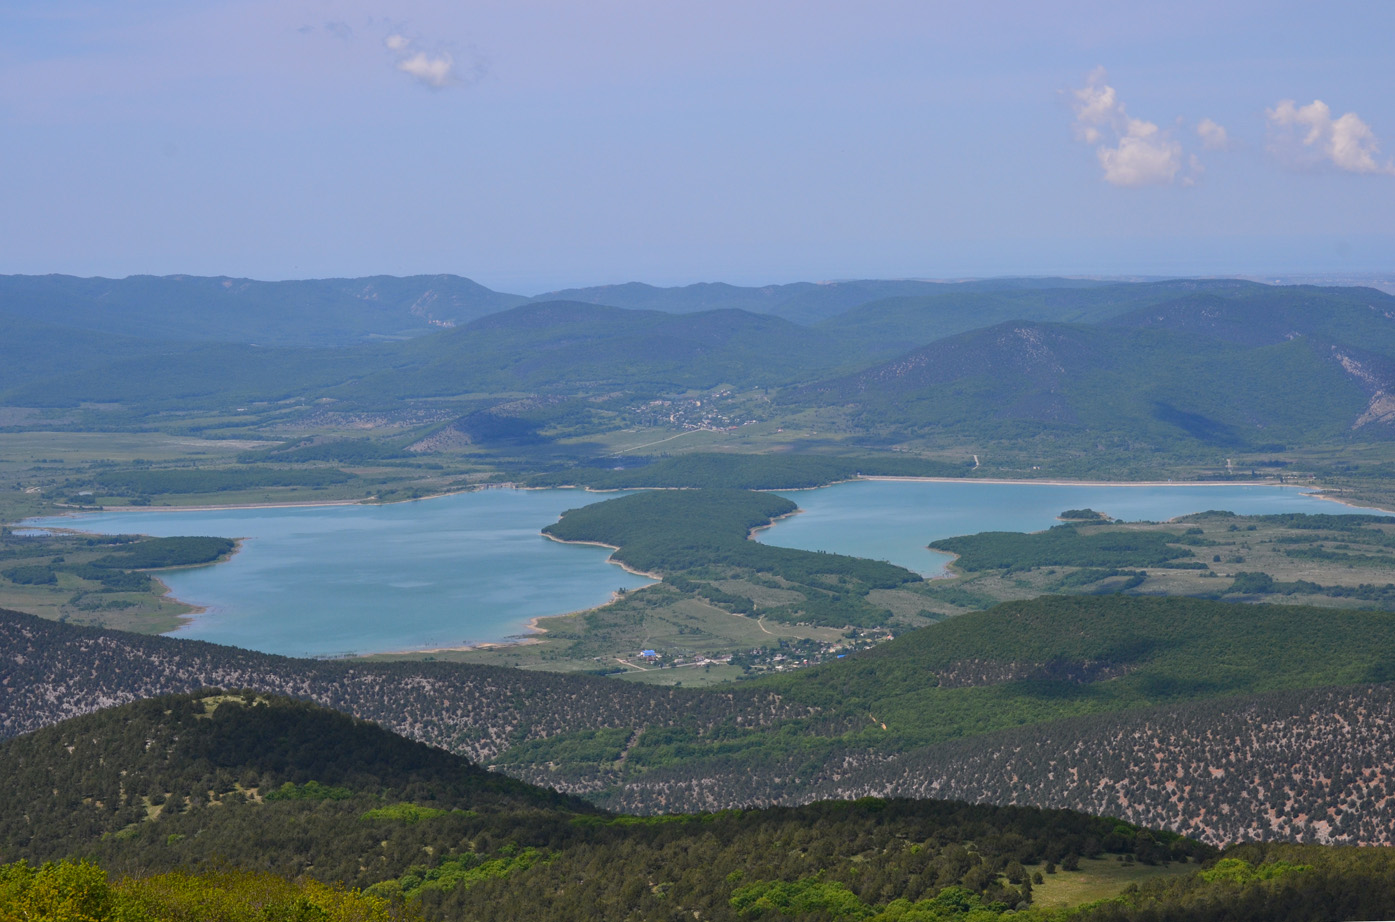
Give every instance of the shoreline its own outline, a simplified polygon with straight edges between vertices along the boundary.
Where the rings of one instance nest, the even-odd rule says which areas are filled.
[[[892,482],[976,483],[1006,485],[1080,486],[1099,487],[1154,487],[1199,486],[1215,487],[1224,486],[1252,486],[1291,487],[1297,489],[1321,489],[1277,482],[1276,480],[1261,480],[1244,482],[1215,480],[1207,481],[1181,481],[1177,480],[1147,481],[1106,481],[1051,479],[959,478],[947,477],[924,477],[881,475],[862,475],[842,483],[854,482],[858,480]]]
[[[801,492],[857,481],[927,483],[1112,487],[1205,487],[1252,486],[1288,488],[1356,510],[1395,512],[1376,505],[1365,505],[1329,492],[1318,484],[1285,484],[1271,479],[1238,483],[1234,481],[1103,481],[1048,479],[1021,480],[994,478],[862,475],[814,487],[769,489],[756,492]],[[348,654],[341,658],[354,659],[375,656],[411,656],[493,649],[541,643],[548,630],[540,625],[542,619],[566,617],[591,611],[620,599],[621,593],[613,590],[605,602],[572,611],[534,616],[525,621],[522,633],[503,640],[411,649],[387,650]],[[96,512],[215,512],[223,510],[251,510],[373,505],[373,497],[364,499],[188,506],[128,506],[64,511],[52,516],[36,516],[32,518],[68,518]],[[654,489],[690,489],[681,487],[595,489],[582,485],[530,488],[511,483],[503,483],[391,501],[377,505],[394,505],[492,489],[567,489],[594,494],[640,491]],[[164,590],[160,597],[189,610],[177,616],[179,625],[158,636],[172,636],[209,610],[209,606],[192,604],[172,595],[168,583],[151,573]],[[540,531],[543,537],[558,543],[604,547],[613,553],[606,560],[632,575],[662,583],[662,575],[639,570],[612,556],[620,548],[603,542],[568,540]],[[749,530],[747,540],[755,540],[757,534],[806,511],[800,507]],[[237,538],[233,551],[218,560],[194,566],[209,566],[227,561],[241,552],[245,538]],[[41,525],[25,526],[22,521],[14,526],[87,534],[83,529]],[[953,559],[949,560],[943,572],[926,579],[952,578]]]
[[[618,551],[620,547],[597,541],[566,540],[556,537],[544,531],[542,535],[549,540],[566,545],[576,545],[602,547],[612,551],[612,556],[607,558],[606,562],[617,566],[628,573],[657,581],[662,581],[663,577],[657,574],[641,571],[613,558],[613,552]],[[588,611],[592,609],[583,609],[577,611]],[[577,612],[570,612],[565,614],[574,614]]]

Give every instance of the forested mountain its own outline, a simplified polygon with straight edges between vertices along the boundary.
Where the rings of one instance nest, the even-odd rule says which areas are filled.
[[[0,766],[9,790],[0,817],[0,854],[40,861],[62,856],[77,843],[88,846],[159,815],[252,801],[346,799],[351,795],[368,795],[390,803],[422,799],[438,810],[598,812],[589,804],[482,770],[468,761],[325,708],[290,699],[248,693],[244,695],[192,695],[146,699],[79,717],[0,745]],[[338,790],[320,795],[310,784]]]
[[[840,338],[861,344],[865,349],[903,352],[910,347],[926,344],[964,332],[986,328],[1007,321],[1090,324],[1105,321],[1156,304],[1168,303],[1190,292],[1227,294],[1252,288],[1269,291],[1265,286],[1230,280],[1194,280],[1127,284],[1071,283],[1067,280],[1023,280],[1017,284],[967,283],[943,286],[931,293],[910,297],[893,297],[857,306],[817,324],[819,329],[838,334]]]
[[[209,686],[249,688],[314,700],[481,761],[525,780],[582,794],[604,805],[645,812],[704,809],[874,794],[935,795],[1081,809],[1180,830],[1217,842],[1261,837],[1344,843],[1380,843],[1395,814],[1380,767],[1395,759],[1395,686],[1385,684],[1395,662],[1395,631],[1383,614],[1185,600],[1097,597],[1017,603],[952,619],[844,660],[760,681],[706,690],[662,689],[591,677],[440,663],[304,662],[213,645],[74,627],[11,613],[0,618],[0,731],[9,736],[120,701]],[[1269,772],[1284,765],[1284,784],[1271,784]],[[965,759],[978,766],[970,778],[961,771]]]
[[[680,315],[562,302],[530,304],[492,315],[451,330],[402,342],[331,349],[293,349],[217,343],[171,344],[130,356],[94,357],[92,364],[43,377],[0,373],[6,403],[25,406],[66,406],[88,401],[127,402],[158,410],[273,400],[308,394],[361,406],[393,405],[402,399],[539,390],[568,393],[624,388],[648,394],[738,382],[745,386],[767,386],[816,376],[849,366],[850,357],[831,336],[777,318],[733,310]]]
[[[650,310],[630,310],[565,301],[533,303],[490,316],[437,336],[384,348],[385,364],[358,379],[348,392],[418,396],[485,388],[671,388],[708,387],[723,383],[766,387],[807,377],[819,369],[850,365],[858,357],[839,348],[834,338],[778,318],[731,308],[680,315]]]
[[[649,309],[680,313],[725,309],[739,309],[778,316],[805,325],[817,324],[860,307],[893,299],[918,303],[917,299],[952,302],[979,303],[975,296],[981,292],[1003,293],[1058,289],[1083,292],[1109,283],[1086,279],[1042,278],[1000,278],[959,282],[911,280],[854,280],[744,287],[720,283],[704,283],[665,288],[636,283],[561,290],[538,296],[535,300],[564,299],[636,309]]]
[[[30,408],[107,407],[109,425],[201,409],[243,413],[249,404],[334,402],[339,413],[426,408],[439,414],[442,398],[460,401],[457,443],[485,443],[503,418],[505,441],[526,442],[541,427],[581,436],[640,424],[704,425],[694,419],[643,415],[639,406],[721,386],[739,392],[735,423],[757,418],[777,425],[811,411],[810,430],[820,424],[872,447],[909,439],[1021,447],[1050,434],[1063,450],[1168,453],[1268,451],[1389,438],[1395,407],[1395,297],[1367,288],[1276,287],[1223,279],[1111,284],[1048,280],[1003,280],[969,283],[857,282],[747,289],[716,285],[669,289],[628,286],[571,292],[574,297],[627,302],[621,306],[570,300],[518,301],[452,277],[273,283],[188,279],[87,280],[0,278],[0,325],[8,335],[0,354],[0,405]],[[455,305],[433,333],[390,342],[365,343],[369,333],[406,333],[427,314],[423,297],[433,305]],[[775,315],[821,300],[840,312],[810,326]],[[69,300],[42,312],[33,299],[46,284]],[[256,304],[245,327],[240,299]],[[912,289],[934,293],[886,298],[885,294]],[[538,407],[577,403],[541,414]]]
[[[482,771],[461,759],[305,702],[248,692],[208,692],[156,698],[103,710],[0,744],[8,795],[0,805],[0,856],[41,861],[84,855],[115,871],[136,874],[215,866],[370,887],[370,895],[409,901],[431,917],[495,919],[666,918],[671,914],[736,919],[797,892],[804,900],[853,907],[862,918],[893,902],[926,902],[923,912],[959,902],[993,916],[1031,904],[1034,884],[1052,892],[1044,874],[1091,875],[1079,865],[1109,858],[1175,874],[1215,858],[1215,851],[1193,840],[1075,813],[952,803],[873,800],[646,820],[604,814],[584,803]],[[12,880],[0,887],[0,912],[17,893]]]
[[[1144,287],[1174,295],[1170,300],[1158,299],[1105,321],[1110,326],[1159,329],[1196,334],[1203,337],[1250,347],[1277,344],[1301,336],[1329,344],[1363,348],[1386,355],[1395,355],[1395,296],[1370,288],[1324,288],[1312,286],[1271,287],[1252,283],[1231,281],[1207,283],[1164,283]]]
[[[1388,414],[1384,412],[1387,358],[1359,360],[1369,354],[1365,348],[1323,343],[1303,336],[1248,347],[1171,329],[1008,322],[941,340],[856,374],[791,391],[782,398],[792,406],[837,404],[853,408],[862,427],[906,432],[953,431],[963,438],[1004,440],[1045,432],[1078,439],[1167,449],[1188,441],[1221,448],[1257,450],[1360,436],[1384,437]]]
[[[0,276],[0,317],[35,319],[74,330],[175,342],[209,341],[271,345],[318,346],[345,345],[377,337],[418,335],[445,325],[454,325],[523,303],[526,297],[495,292],[470,280],[452,275],[305,280],[270,282],[222,277],[140,276],[116,279],[45,276]]]

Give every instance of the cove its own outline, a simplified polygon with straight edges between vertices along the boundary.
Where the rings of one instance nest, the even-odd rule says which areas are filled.
[[[244,539],[239,552],[226,563],[159,574],[176,599],[206,608],[173,635],[291,656],[334,656],[373,652],[428,649],[507,641],[526,631],[530,619],[601,605],[619,588],[632,589],[654,582],[607,563],[608,548],[560,544],[539,534],[567,509],[614,497],[571,490],[526,490],[491,489],[392,505],[351,505],[203,510],[116,511],[29,520],[25,525],[75,528],[102,534],[209,535]]]
[[[929,541],[986,531],[1036,532],[1058,524],[1057,515],[1068,509],[1090,508],[1115,518],[1133,521],[1162,521],[1194,512],[1220,510],[1249,515],[1287,513],[1356,513],[1391,514],[1377,509],[1354,509],[1304,492],[1302,488],[1274,485],[1190,484],[1067,484],[1015,482],[862,480],[812,490],[780,492],[800,506],[801,512],[757,533],[757,540],[769,544],[806,550],[834,552],[892,562],[927,577],[943,576],[951,555],[926,548]]]

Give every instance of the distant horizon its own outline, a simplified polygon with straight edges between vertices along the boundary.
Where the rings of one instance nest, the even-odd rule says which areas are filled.
[[[739,282],[720,277],[667,283],[630,278],[623,281],[588,284],[570,284],[539,290],[520,286],[518,291],[490,284],[473,274],[450,271],[402,273],[376,272],[353,275],[297,276],[277,278],[243,275],[178,272],[165,273],[137,272],[124,275],[82,274],[62,271],[0,273],[14,277],[40,277],[51,276],[118,281],[136,278],[199,278],[236,280],[267,283],[324,281],[334,279],[358,279],[378,277],[399,278],[449,276],[468,280],[496,292],[534,299],[571,290],[614,288],[637,284],[657,289],[679,289],[701,284],[725,284],[740,288],[760,288],[796,284],[832,285],[872,281],[898,281],[936,283],[949,285],[984,281],[1030,279],[1055,279],[1128,283],[1143,283],[1177,280],[1215,280],[1230,279],[1273,285],[1312,285],[1338,287],[1370,287],[1395,295],[1395,270],[1385,272],[1369,271],[1294,272],[1284,273],[1186,273],[1164,274],[1098,273],[1006,273],[986,275],[943,276],[915,275],[885,276],[848,276],[833,278],[795,278],[783,281]]]

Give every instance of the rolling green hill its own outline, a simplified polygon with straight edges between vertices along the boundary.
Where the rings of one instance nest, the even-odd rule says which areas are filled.
[[[1217,850],[1171,833],[1069,811],[884,798],[646,818],[602,813],[581,802],[483,772],[463,760],[317,706],[272,695],[214,690],[148,699],[98,711],[0,744],[8,794],[0,804],[0,859],[30,858],[50,864],[0,863],[0,913],[17,918],[111,920],[384,920],[398,918],[501,920],[847,918],[881,922],[1049,922],[1160,919],[1309,919],[1315,906],[1348,918],[1378,918],[1395,908],[1395,853],[1390,849],[1340,849],[1267,844]]]
[[[1069,812],[945,803],[877,800],[650,819],[607,815],[581,802],[482,771],[464,760],[314,705],[262,693],[210,691],[149,699],[97,712],[0,744],[8,794],[0,806],[0,853],[6,860],[87,857],[114,871],[134,875],[213,867],[222,875],[241,869],[357,886],[437,918],[655,918],[666,912],[734,920],[792,890],[807,901],[833,901],[868,916],[894,901],[963,901],[994,916],[1032,901],[1033,882],[1049,889],[1043,873],[1109,857],[1176,875],[1216,857],[1214,850],[1189,839]],[[12,865],[0,875],[0,911],[17,896]]]
[[[869,350],[900,352],[960,333],[989,327],[1007,321],[1023,321],[1088,324],[1102,322],[1197,292],[1206,292],[1217,298],[1233,297],[1237,292],[1265,288],[1256,284],[1229,280],[1208,280],[1121,284],[1068,284],[1066,280],[1017,280],[1017,284],[966,283],[943,286],[927,294],[889,298],[862,304],[821,322],[816,328],[834,333]]]
[[[3,402],[23,406],[71,406],[87,401],[128,403],[159,410],[219,407],[297,397],[320,397],[360,406],[394,406],[404,399],[527,391],[600,392],[621,388],[648,394],[738,382],[745,386],[766,386],[815,377],[850,366],[852,359],[829,336],[774,317],[733,310],[681,315],[560,302],[519,306],[450,330],[401,342],[330,349],[265,348],[246,344],[171,343],[135,356],[109,358],[56,375],[11,380]]]
[[[911,280],[851,280],[814,283],[805,282],[757,287],[743,287],[720,283],[701,283],[678,287],[663,288],[637,283],[569,289],[538,296],[535,300],[568,300],[630,308],[683,313],[724,309],[737,309],[773,315],[805,325],[815,324],[867,304],[893,299],[971,297],[980,292],[1011,292],[1023,290],[1061,289],[1079,293],[1107,284],[1093,280],[1050,278],[1002,278],[959,282]]]
[[[378,337],[420,335],[444,325],[461,323],[525,302],[525,297],[494,292],[470,280],[451,275],[305,280],[270,282],[220,277],[170,276],[134,276],[119,280],[50,275],[42,276],[0,276],[0,317],[28,319],[95,333],[174,342],[209,341],[291,346],[345,345]]]
[[[1127,444],[1165,451],[1192,444],[1234,449],[1335,442],[1354,437],[1385,438],[1386,424],[1378,419],[1365,429],[1364,416],[1384,390],[1384,380],[1346,366],[1334,347],[1301,336],[1276,343],[1246,347],[1166,329],[1009,322],[941,340],[854,375],[793,390],[781,399],[793,406],[838,405],[853,408],[858,425],[867,429],[923,433],[947,431],[966,439],[995,440],[1025,439],[1045,433],[1086,443]]]
[[[857,282],[776,289],[619,287],[581,293],[587,297],[666,306],[669,311],[554,300],[516,304],[479,294],[474,302],[489,314],[402,341],[365,343],[366,321],[352,311],[337,314],[348,332],[331,348],[302,348],[290,331],[252,342],[231,342],[198,312],[152,336],[146,329],[167,302],[132,311],[132,325],[109,330],[94,304],[125,304],[141,292],[210,288],[221,298],[260,298],[265,316],[296,315],[308,331],[322,314],[287,310],[300,288],[249,288],[216,280],[146,280],[119,297],[92,283],[58,279],[45,284],[80,289],[88,308],[44,315],[43,321],[0,310],[15,337],[0,349],[15,359],[0,371],[0,404],[31,408],[108,407],[105,425],[147,424],[152,415],[171,425],[192,412],[253,413],[244,425],[285,423],[281,406],[333,405],[336,414],[422,412],[434,425],[455,427],[439,443],[492,446],[533,471],[605,453],[603,437],[631,427],[699,426],[696,401],[715,388],[737,392],[721,427],[756,420],[774,426],[752,446],[763,447],[789,423],[807,435],[801,445],[849,454],[913,440],[933,451],[990,445],[1021,454],[1181,458],[1385,442],[1395,413],[1395,298],[1373,290],[1270,286],[1225,280],[1108,284],[1047,280],[1000,280],[962,284]],[[402,301],[435,279],[315,282],[323,297],[352,297],[366,310],[416,317]],[[811,298],[838,299],[840,313],[811,326],[722,304],[760,308]],[[681,419],[641,410],[656,400],[690,400]],[[455,304],[475,298],[465,280],[453,280]],[[887,299],[910,285],[936,293]],[[566,438],[574,443],[559,455],[553,446]],[[399,456],[413,440],[390,446]]]

